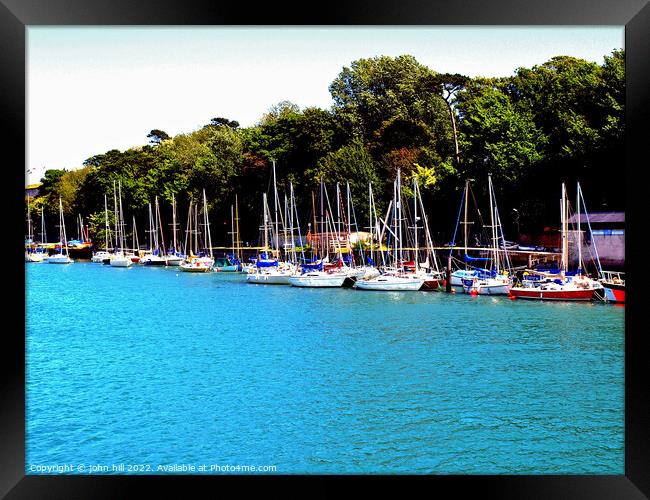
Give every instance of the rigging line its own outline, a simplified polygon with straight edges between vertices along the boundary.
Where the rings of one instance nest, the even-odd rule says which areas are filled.
[[[347,189],[349,197],[350,205],[351,205],[352,219],[354,220],[354,224],[357,234],[357,242],[359,247],[360,255],[362,261],[362,265],[364,264],[363,259],[363,249],[359,235],[359,229],[357,223],[356,215],[353,201],[351,191],[348,184]]]
[[[469,192],[471,195],[478,215],[478,219],[481,226],[481,236],[485,238],[490,238],[487,233],[486,228],[487,227],[484,222],[481,212],[473,190],[470,184],[469,188]]]
[[[467,188],[466,186],[463,190],[463,192],[460,205],[456,224],[451,244],[452,243],[450,250],[449,256],[452,257],[453,250],[455,247],[455,241],[457,233],[457,230],[460,223],[460,221],[463,205],[465,197],[465,193]]]
[[[590,223],[588,212],[586,208],[586,205],[582,191],[578,183],[578,187],[584,210],[589,231],[591,237],[591,241],[594,242],[593,245],[599,272],[602,277],[603,273],[596,245],[594,241],[592,229]],[[590,254],[591,252],[591,248],[589,248]]]

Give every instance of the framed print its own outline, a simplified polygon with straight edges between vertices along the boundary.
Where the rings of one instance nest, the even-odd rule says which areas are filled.
[[[10,260],[16,289],[5,335],[0,492],[8,498],[124,496],[134,485],[180,491],[194,483],[282,489],[346,488],[356,483],[401,491],[406,481],[460,492],[487,491],[501,498],[648,498],[648,397],[639,294],[643,145],[648,134],[650,9],[645,0],[621,2],[467,2],[451,7],[440,2],[325,8],[314,18],[298,9],[225,7],[206,2],[53,2],[5,0],[0,5],[2,89],[6,146],[18,159],[7,163],[12,251],[23,232],[25,264]]]

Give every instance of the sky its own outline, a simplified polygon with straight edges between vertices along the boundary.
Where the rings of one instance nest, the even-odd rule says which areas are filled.
[[[26,184],[38,182],[46,169],[54,168],[79,169],[85,159],[112,149],[123,150],[148,143],[147,134],[153,129],[161,129],[173,136],[200,128],[216,116],[236,120],[244,127],[254,125],[270,107],[286,99],[302,107],[315,106],[327,109],[333,104],[328,87],[342,69],[354,60],[382,55],[393,56],[409,54],[433,70],[442,73],[460,73],[469,76],[506,76],[514,74],[516,68],[540,64],[557,55],[569,55],[599,63],[615,49],[624,48],[624,27],[331,27],[31,27],[27,27],[27,147]]]

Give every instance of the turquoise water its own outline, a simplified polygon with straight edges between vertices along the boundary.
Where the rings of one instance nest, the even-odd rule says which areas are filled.
[[[242,275],[182,273],[172,269],[134,267],[128,270],[80,262],[70,265],[27,264],[26,294],[26,473],[45,472],[37,467],[68,464],[95,468],[94,473],[115,473],[112,465],[127,464],[124,473],[159,473],[158,465],[174,466],[211,466],[275,466],[275,473],[351,473],[526,474],[531,473],[624,474],[624,307],[602,304],[542,303],[426,292],[381,293],[341,289],[311,289],[247,284]]]

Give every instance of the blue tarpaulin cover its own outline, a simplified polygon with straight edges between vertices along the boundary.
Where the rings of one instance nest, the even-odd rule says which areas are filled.
[[[257,260],[256,265],[261,268],[266,267],[273,267],[278,266],[278,264],[277,260],[265,260],[259,259],[261,260]]]

